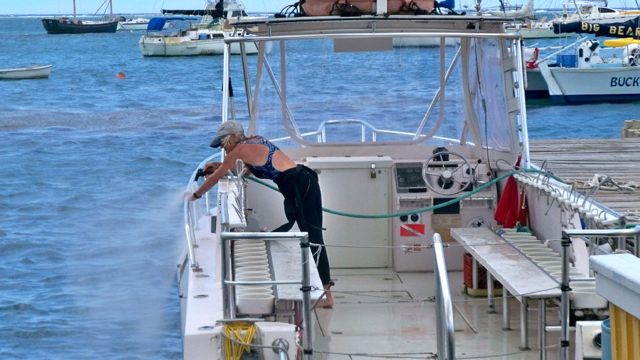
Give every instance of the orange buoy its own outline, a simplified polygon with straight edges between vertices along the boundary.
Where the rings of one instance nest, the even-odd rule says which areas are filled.
[[[122,72],[118,72],[116,76],[116,78],[121,79],[125,79],[126,77],[126,75]]]

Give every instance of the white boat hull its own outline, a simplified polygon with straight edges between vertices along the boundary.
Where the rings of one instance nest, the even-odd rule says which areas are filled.
[[[45,65],[43,66],[33,66],[24,68],[10,69],[0,69],[0,79],[16,80],[25,79],[48,78],[51,72],[52,65]]]
[[[574,35],[574,33],[561,33],[555,34],[552,28],[531,28],[522,27],[518,28],[507,28],[507,32],[519,34],[525,39],[530,39],[553,38],[558,38],[569,37]]]
[[[147,30],[148,25],[149,23],[149,19],[132,19],[134,20],[123,21],[119,21],[117,30],[123,30],[127,31],[138,30]],[[163,29],[167,29],[170,23],[168,22],[164,24]]]
[[[139,40],[139,45],[142,55],[146,57],[161,56],[188,56],[211,55],[222,55],[224,52],[224,42],[222,38],[198,40],[193,40],[187,37],[151,36],[144,36]],[[246,54],[257,54],[257,47],[252,43],[247,43],[246,50]],[[231,47],[231,54],[241,54],[240,46],[234,43]]]
[[[552,78],[542,72],[548,85],[551,80],[558,86],[549,86],[549,94],[553,103],[574,103],[629,101],[640,100],[640,67],[635,66],[619,67],[610,68],[548,68]]]
[[[526,69],[526,75],[527,79],[525,91],[526,97],[528,99],[538,99],[549,98],[549,92],[548,87],[539,69]]]

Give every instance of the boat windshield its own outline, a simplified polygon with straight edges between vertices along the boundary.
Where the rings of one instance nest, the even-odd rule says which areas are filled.
[[[443,145],[479,145],[500,151],[510,151],[517,146],[514,137],[513,114],[509,113],[505,96],[495,96],[505,93],[505,84],[513,81],[511,73],[505,71],[505,54],[512,52],[502,40],[487,38],[442,38],[444,46],[440,46],[440,38],[423,38],[432,43],[427,47],[392,47],[391,38],[375,38],[371,45],[362,39],[323,39],[268,42],[263,44],[264,55],[253,59],[253,97],[252,132],[285,142],[280,146],[290,147],[329,146],[338,143],[348,145],[392,144]],[[367,46],[374,47],[376,51],[364,51]],[[241,57],[231,57],[231,62]]]

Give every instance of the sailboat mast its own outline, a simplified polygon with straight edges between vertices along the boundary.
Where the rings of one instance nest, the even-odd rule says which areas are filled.
[[[112,0],[109,0],[110,8],[110,17],[109,21],[113,21],[114,20],[113,13],[113,9]]]
[[[73,0],[73,23],[76,23],[76,2],[77,1]]]

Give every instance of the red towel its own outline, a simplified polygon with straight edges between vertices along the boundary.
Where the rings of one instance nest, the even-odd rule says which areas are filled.
[[[495,219],[506,228],[514,228],[519,221],[522,226],[527,226],[527,219],[526,196],[524,192],[520,195],[517,182],[511,175],[508,179],[501,197],[495,212]],[[517,171],[520,167],[521,158],[519,157],[515,165]]]

